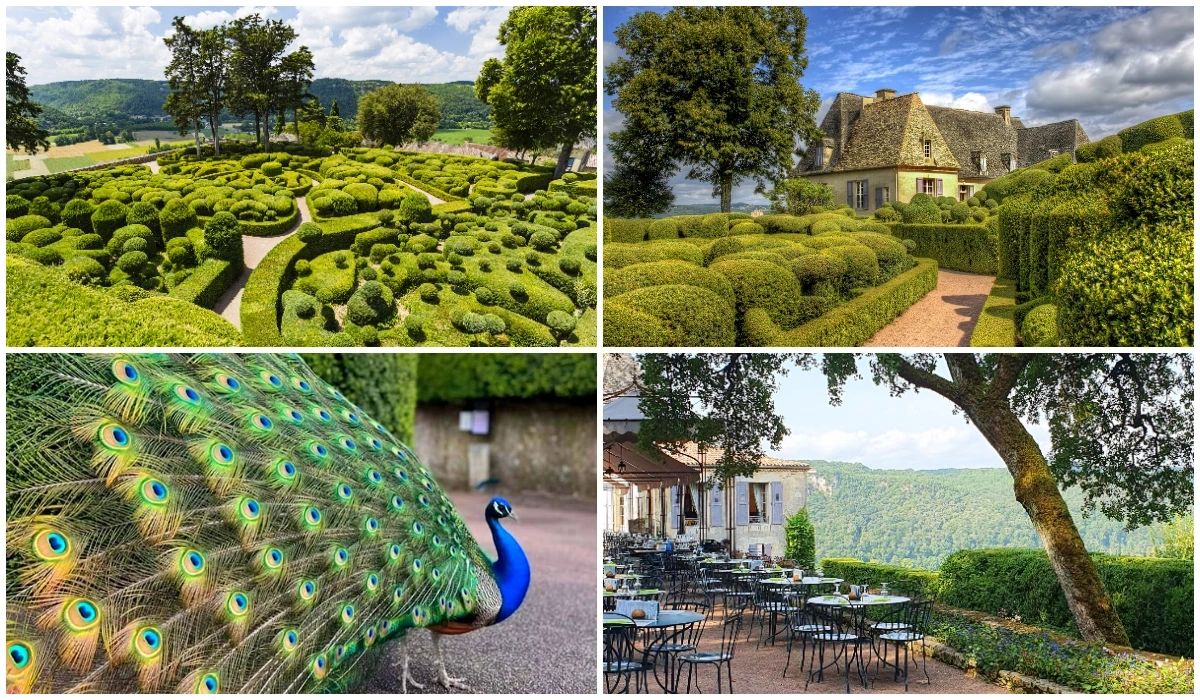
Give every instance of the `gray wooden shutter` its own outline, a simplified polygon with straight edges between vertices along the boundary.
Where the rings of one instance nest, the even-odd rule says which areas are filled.
[[[779,481],[772,481],[769,486],[770,491],[771,525],[783,525],[783,494],[782,483]]]
[[[670,502],[669,507],[670,517],[669,519],[670,527],[673,531],[677,531],[679,527],[680,521],[679,486],[672,486],[669,491],[670,495]]]
[[[748,482],[735,482],[735,525],[739,526],[748,525],[749,521]]]
[[[882,207],[883,203],[883,188],[878,186],[875,190],[875,204],[876,208]]]
[[[714,486],[710,492],[709,501],[710,499],[710,527],[716,528],[724,526],[724,501],[723,494],[720,484]]]
[[[847,198],[846,199],[847,204],[852,207],[854,206],[853,192],[855,181],[848,181],[846,191]]]
[[[924,178],[916,178],[916,193],[923,193],[923,186]]]
[[[943,196],[943,180],[940,178],[936,180],[936,196],[939,197]]]
[[[870,189],[868,180],[865,179],[861,181],[863,198],[863,205],[861,208],[864,210],[870,209],[869,197]]]

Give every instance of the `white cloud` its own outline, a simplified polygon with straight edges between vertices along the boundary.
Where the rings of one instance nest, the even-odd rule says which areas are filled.
[[[989,99],[983,94],[976,92],[967,92],[956,97],[952,92],[920,91],[921,101],[929,105],[941,106],[975,111],[990,112],[992,108]]]
[[[63,80],[114,77],[161,78],[163,68],[170,58],[161,38],[149,28],[162,19],[158,11],[149,7],[67,7],[55,9],[38,18],[6,16],[6,49],[20,55],[31,85]],[[106,76],[96,75],[97,57],[102,57],[107,67]]]
[[[185,22],[190,26],[197,29],[208,29],[229,21],[258,14],[265,19],[277,18],[278,12],[275,7],[263,6],[244,6],[228,10],[208,10],[192,15],[185,15]]]
[[[503,51],[497,39],[500,24],[508,17],[510,7],[458,7],[446,15],[445,21],[448,26],[462,33],[472,34],[472,39],[468,54],[483,59],[502,56]]]

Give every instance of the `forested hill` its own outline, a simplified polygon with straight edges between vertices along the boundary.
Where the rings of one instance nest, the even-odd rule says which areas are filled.
[[[102,79],[98,80],[66,81],[30,86],[32,100],[51,109],[51,113],[60,112],[75,118],[101,118],[118,121],[164,118],[163,106],[168,92],[166,81],[126,79]],[[442,128],[466,127],[489,128],[489,107],[475,97],[472,82],[457,82],[422,85],[442,101]],[[389,83],[388,81],[372,80],[357,81],[338,78],[322,78],[314,81],[311,90],[327,110],[336,98],[342,118],[351,119],[356,115],[358,99],[365,93]]]
[[[1004,546],[1041,548],[1025,510],[1015,501],[1011,477],[1005,469],[871,470],[863,465],[809,460],[813,470],[810,480],[808,510],[814,526],[819,557],[842,556],[936,570],[945,556],[959,549]],[[1065,496],[1089,550],[1114,554],[1147,554],[1152,548],[1151,527],[1126,532],[1123,525],[1096,513],[1086,520],[1082,516],[1082,494],[1069,490]]]

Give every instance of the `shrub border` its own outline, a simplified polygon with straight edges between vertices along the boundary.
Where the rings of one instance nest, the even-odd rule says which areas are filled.
[[[973,347],[1014,347],[1016,343],[1016,325],[1014,316],[1016,305],[1016,283],[1012,280],[997,278],[981,310],[971,335],[969,345]]]
[[[241,271],[241,266],[235,266],[229,261],[214,259],[209,259],[197,267],[187,279],[169,292],[169,296],[184,300],[211,310],[222,295],[235,280]]]

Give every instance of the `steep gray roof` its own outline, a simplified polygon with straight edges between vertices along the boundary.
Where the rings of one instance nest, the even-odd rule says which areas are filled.
[[[1018,129],[1011,124],[1006,124],[1002,116],[998,114],[935,106],[926,106],[928,111],[960,164],[960,178],[996,178],[1010,171],[1003,165],[1003,154],[1007,153],[1018,161],[1019,168]],[[980,163],[987,166],[985,171],[975,165],[974,153],[980,153]]]

